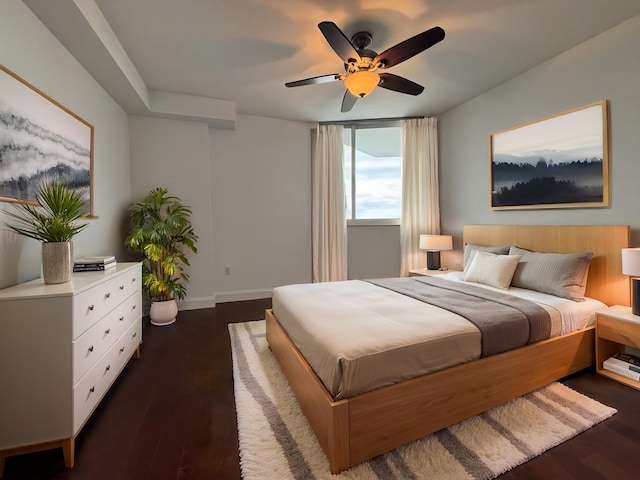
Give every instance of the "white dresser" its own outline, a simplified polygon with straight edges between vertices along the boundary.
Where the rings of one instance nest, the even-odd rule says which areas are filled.
[[[134,353],[138,355],[142,332],[141,263],[118,263],[116,267],[103,272],[88,272],[74,273],[70,282],[48,286],[40,279],[0,290],[0,478],[6,457],[50,448],[63,447],[65,466],[72,467],[74,462],[74,439],[97,405]]]

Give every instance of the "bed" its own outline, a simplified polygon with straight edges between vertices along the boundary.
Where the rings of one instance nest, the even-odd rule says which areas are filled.
[[[300,352],[271,309],[266,314],[268,343],[279,362],[329,460],[332,473],[337,473],[354,465],[481,412],[594,364],[594,330],[592,326],[510,350],[360,393],[336,399],[336,392],[330,393]],[[599,300],[606,304],[629,304],[629,279],[621,274],[621,248],[627,248],[629,241],[629,226],[520,226],[470,225],[463,228],[463,242],[487,246],[514,245],[531,251],[566,253],[590,251],[595,252],[589,268],[586,296]],[[514,375],[514,372],[527,372],[527,375]]]

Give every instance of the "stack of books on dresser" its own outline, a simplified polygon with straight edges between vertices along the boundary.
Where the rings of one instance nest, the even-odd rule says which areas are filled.
[[[74,261],[73,272],[96,271],[103,271],[116,266],[115,256],[95,256],[79,258]]]
[[[640,358],[631,354],[623,353],[618,353],[603,362],[603,369],[608,370],[640,382]]]

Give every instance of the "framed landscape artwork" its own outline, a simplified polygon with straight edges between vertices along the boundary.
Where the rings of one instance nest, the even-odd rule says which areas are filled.
[[[37,204],[37,191],[41,182],[54,181],[62,183],[72,190],[81,192],[85,201],[86,216],[93,216],[93,146],[94,130],[93,126],[0,64],[0,201]]]
[[[593,207],[604,207],[609,205],[609,180],[607,114],[607,101],[601,101],[498,132],[490,135],[491,189],[491,210]]]

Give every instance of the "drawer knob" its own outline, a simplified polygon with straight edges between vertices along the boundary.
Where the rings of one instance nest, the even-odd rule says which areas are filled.
[[[95,392],[95,386],[92,386],[89,390],[90,394],[91,393]]]
[[[126,348],[122,347],[120,349],[120,353],[123,353],[125,349]]]
[[[135,304],[132,306],[132,310],[135,310],[136,309],[136,305]]]
[[[88,350],[89,352],[93,352],[94,351],[94,347],[93,345],[89,347]]]
[[[110,298],[110,294],[111,296],[110,292],[108,292],[105,294],[105,298],[108,298],[106,299]]]
[[[93,304],[91,305],[89,305],[88,310],[93,311],[95,307]]]
[[[120,316],[122,317],[119,317],[119,321],[123,321],[125,317],[124,316]]]
[[[134,334],[133,332],[132,338],[135,338],[137,336],[137,332],[135,332]]]
[[[109,371],[110,369],[110,365],[107,365],[106,369],[105,370],[105,371]]]
[[[110,328],[106,330],[105,331],[105,335],[108,335],[110,332]]]
[[[120,285],[119,288],[120,290],[124,290],[124,285]]]

